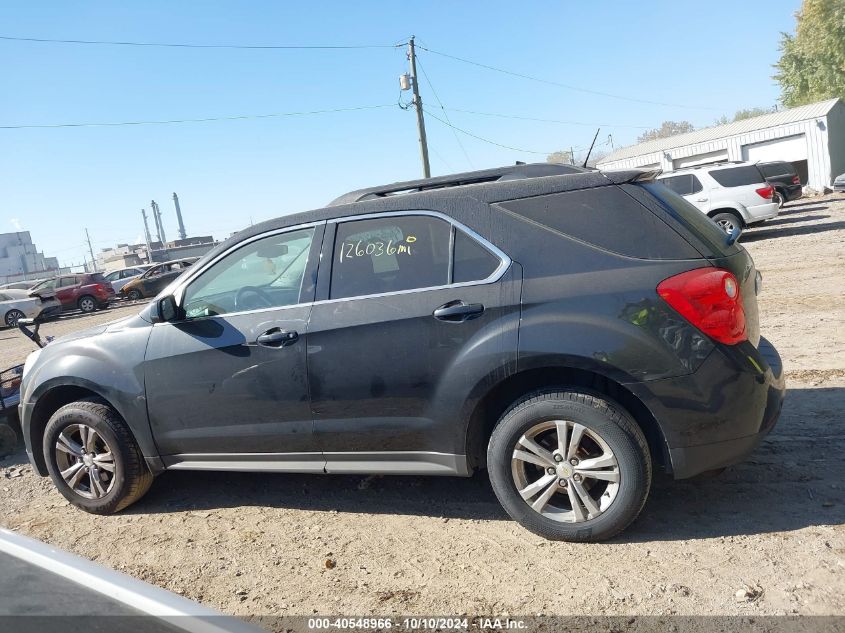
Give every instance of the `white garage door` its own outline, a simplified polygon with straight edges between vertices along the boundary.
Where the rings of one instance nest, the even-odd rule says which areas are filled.
[[[673,159],[673,169],[678,169],[728,160],[728,153],[726,149],[703,153],[683,158]]]
[[[779,160],[793,162],[807,160],[807,143],[804,135],[801,134],[743,146],[742,151],[743,159],[751,162]]]

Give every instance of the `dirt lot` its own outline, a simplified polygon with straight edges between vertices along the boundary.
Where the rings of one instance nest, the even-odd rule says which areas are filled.
[[[0,463],[0,523],[232,614],[503,614],[845,614],[845,430],[842,425],[845,398],[845,198],[829,196],[787,205],[778,219],[742,237],[765,278],[761,299],[762,331],[781,350],[790,390],[779,426],[747,462],[710,481],[674,482],[658,477],[643,516],[620,538],[609,544],[581,545],[547,542],[524,531],[504,515],[483,475],[468,480],[407,477],[354,477],[170,472],[158,478],[147,498],[117,517],[94,517],[71,508],[46,480],[33,475],[22,451]],[[121,314],[117,311],[48,325],[43,331],[54,334]],[[14,334],[2,332],[2,357],[8,361],[27,352]],[[734,594],[748,584],[754,596],[740,600]]]

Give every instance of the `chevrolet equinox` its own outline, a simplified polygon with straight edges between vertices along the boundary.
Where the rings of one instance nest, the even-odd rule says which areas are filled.
[[[241,231],[194,264],[136,316],[67,336],[30,355],[24,369],[20,411],[27,452],[37,473],[50,476],[61,494],[77,507],[99,514],[118,512],[143,497],[156,475],[166,470],[364,473],[465,476],[486,467],[494,491],[507,513],[529,530],[553,540],[596,541],[616,535],[638,516],[648,497],[654,469],[682,479],[739,462],[770,431],[779,416],[785,387],[778,353],[760,336],[756,296],[761,282],[749,253],[696,208],[643,171],[599,172],[554,165],[519,165],[361,190],[344,195],[325,208],[268,221]]]

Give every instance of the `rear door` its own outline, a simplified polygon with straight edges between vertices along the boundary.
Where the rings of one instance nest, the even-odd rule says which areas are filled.
[[[481,375],[516,361],[518,327],[503,327],[503,322],[518,324],[520,279],[506,255],[438,214],[427,212],[403,212],[331,223],[324,245],[318,295],[309,322],[308,373],[315,432],[329,472],[455,472],[465,448],[459,422],[468,394]]]
[[[72,275],[60,277],[56,285],[55,292],[56,298],[61,302],[63,306],[70,307],[75,307],[78,293],[80,280],[79,276]]]

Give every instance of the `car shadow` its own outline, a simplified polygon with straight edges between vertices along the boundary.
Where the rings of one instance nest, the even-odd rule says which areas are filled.
[[[793,215],[809,213],[820,211],[825,211],[829,208],[827,205],[823,205],[819,203],[812,203],[816,206],[793,207],[793,206],[781,208],[778,214],[778,218],[789,215]]]
[[[792,217],[783,218],[779,217],[776,219],[766,221],[760,228],[766,228],[788,224],[793,224],[817,220],[822,220],[832,217],[829,215],[806,215],[808,216]]]
[[[746,462],[729,469],[717,477],[676,482],[666,475],[656,475],[649,500],[639,520],[615,540],[622,542],[680,540],[796,530],[817,525],[845,525],[845,462],[840,458],[845,448],[845,432],[836,423],[837,412],[845,395],[844,388],[789,389],[779,424]],[[308,511],[423,516],[483,520],[509,520],[496,499],[484,471],[466,479],[410,476],[347,476],[171,471],[157,478],[148,496],[125,512],[139,516],[188,511],[207,511],[242,506],[261,506],[299,509]]]
[[[845,229],[845,221],[838,221],[829,223],[806,226],[786,227],[782,228],[780,227],[752,229],[743,232],[740,241],[744,243],[756,241],[764,239],[778,238],[801,235],[805,235],[837,230]]]

